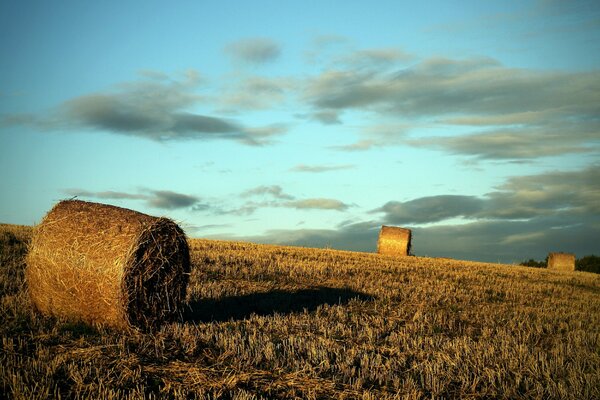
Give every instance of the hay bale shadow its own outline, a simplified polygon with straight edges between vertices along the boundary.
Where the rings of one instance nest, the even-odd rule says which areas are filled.
[[[294,291],[276,290],[264,293],[254,293],[246,295],[225,297],[218,299],[201,299],[190,302],[183,312],[183,321],[188,323],[211,322],[223,322],[231,320],[243,320],[254,314],[261,316],[276,314],[288,314],[306,311],[310,312],[315,310],[321,305],[345,304],[354,298],[363,301],[374,300],[373,296],[348,289],[321,287],[311,289],[306,289]]]

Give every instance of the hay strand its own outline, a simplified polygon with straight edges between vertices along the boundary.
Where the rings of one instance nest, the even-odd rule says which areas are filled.
[[[575,254],[569,253],[555,252],[551,252],[548,256],[547,268],[552,269],[566,271],[576,271],[575,258]]]
[[[190,259],[187,241],[184,233],[178,225],[169,219],[154,217],[131,210],[108,205],[74,200],[60,201],[34,229],[27,261],[26,278],[32,303],[43,314],[81,321],[94,325],[103,325],[121,329],[136,328],[144,330],[155,328],[177,316],[184,299],[190,271]]]
[[[378,242],[377,252],[380,254],[398,256],[406,256],[410,255],[412,234],[410,229],[385,225],[381,227]]]

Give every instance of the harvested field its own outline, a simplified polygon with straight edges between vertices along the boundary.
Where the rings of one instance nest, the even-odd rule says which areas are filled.
[[[27,399],[57,397],[98,399],[153,398],[305,399],[492,398],[600,399],[600,275],[501,265],[416,257],[394,258],[371,254],[192,239],[190,243],[192,268],[183,320],[167,324],[154,334],[126,334],[104,327],[95,329],[60,318],[47,318],[33,312],[23,281],[26,246],[21,239],[0,235],[0,389],[8,398]]]

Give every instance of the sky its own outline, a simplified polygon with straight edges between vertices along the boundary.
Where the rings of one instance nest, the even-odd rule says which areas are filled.
[[[374,252],[381,224],[412,228],[414,255],[512,263],[534,258],[542,261],[550,251],[573,252],[579,257],[600,252],[600,4],[596,1],[307,1],[104,1],[100,2],[6,0],[0,6],[0,222],[35,225],[56,202],[70,198],[106,203],[175,219],[190,237],[196,237]]]

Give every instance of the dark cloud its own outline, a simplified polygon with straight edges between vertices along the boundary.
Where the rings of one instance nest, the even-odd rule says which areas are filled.
[[[351,164],[335,165],[310,165],[300,164],[290,169],[290,171],[297,172],[319,173],[332,171],[343,170],[351,169],[355,167],[355,166]]]
[[[336,111],[328,110],[323,111],[317,111],[310,115],[311,118],[322,123],[326,125],[330,125],[341,124],[342,122],[339,117],[339,113]]]
[[[441,221],[447,219],[461,217],[471,217],[481,211],[485,201],[474,196],[448,195],[440,195],[436,196],[424,197],[405,202],[391,201],[372,212],[383,212],[385,215],[385,220],[395,224],[421,224]]]
[[[4,124],[20,124],[48,130],[65,129],[75,130],[91,129],[161,141],[168,140],[199,139],[228,139],[251,145],[264,144],[268,142],[267,137],[281,134],[286,131],[284,126],[255,128],[244,127],[233,121],[222,118],[192,113],[186,110],[204,99],[193,93],[201,79],[195,71],[188,71],[183,80],[169,80],[153,72],[150,79],[137,82],[120,84],[116,91],[85,95],[70,100],[64,103],[54,112],[46,116],[22,115],[10,115],[3,118]]]
[[[528,220],[533,218],[564,214],[593,216],[600,215],[600,191],[596,190],[597,182],[600,182],[600,166],[593,166],[582,170],[572,171],[554,171],[536,175],[512,177],[493,191],[481,197],[458,195],[444,195],[419,198],[404,202],[392,201],[373,211],[383,213],[385,222],[397,224],[420,224],[438,222],[453,218],[462,218],[476,220],[486,219],[509,220]]]
[[[197,197],[170,191],[158,190],[154,191],[151,191],[151,196],[147,200],[147,202],[151,207],[170,210],[175,209],[188,208],[194,206],[196,206],[199,201]]]
[[[597,239],[600,235],[600,218],[596,217],[590,220],[580,216],[576,219],[550,216],[526,221],[500,220],[485,220],[459,225],[453,225],[422,227],[411,227],[413,232],[412,251],[416,256],[445,257],[459,259],[492,262],[515,263],[532,258],[543,260],[550,251],[574,252],[578,257],[590,254],[600,254],[600,249]],[[307,229],[271,230],[262,235],[237,238],[254,242],[323,248],[328,247],[343,250],[376,252],[378,234],[382,222],[378,221],[360,222],[361,223],[342,224],[333,229]]]
[[[592,217],[600,215],[600,192],[597,188],[600,181],[600,165],[595,165],[582,170],[570,171],[554,171],[541,174],[512,177],[498,187],[497,191],[486,194],[486,208],[477,216],[481,218],[514,219],[532,218],[537,216],[556,215],[567,213],[574,216],[579,215]]]
[[[202,203],[198,197],[165,190],[152,190],[146,189],[142,190],[138,193],[132,193],[112,191],[105,191],[95,192],[79,189],[68,189],[63,192],[70,196],[76,196],[82,198],[86,198],[108,200],[144,200],[147,206],[165,210],[186,209],[190,209],[194,211],[203,211],[209,209],[209,205]]]
[[[314,209],[345,211],[349,206],[349,205],[340,201],[335,199],[323,198],[310,198],[308,199],[296,200],[284,203],[283,206],[286,207],[300,209]]]
[[[127,135],[139,136],[157,140],[219,137],[224,138],[239,139],[243,137],[242,128],[234,123],[223,119],[179,111],[195,103],[196,98],[187,92],[191,86],[172,85],[166,86],[160,83],[145,83],[138,85],[128,85],[125,91],[117,93],[87,95],[70,100],[63,105],[60,117],[64,122],[70,125],[107,131]]]
[[[597,217],[591,220],[585,220],[580,217],[575,219],[565,219],[549,217],[539,217],[526,221],[480,221],[462,225],[437,226],[413,229],[413,253],[421,255],[496,262],[517,263],[531,258],[542,260],[552,251],[574,252],[578,257],[590,254],[598,254],[600,250],[597,239],[600,235],[600,221]]]
[[[267,38],[252,38],[237,41],[226,46],[225,51],[230,56],[236,61],[252,64],[262,64],[273,61],[280,56],[281,50],[279,44],[272,40]]]

